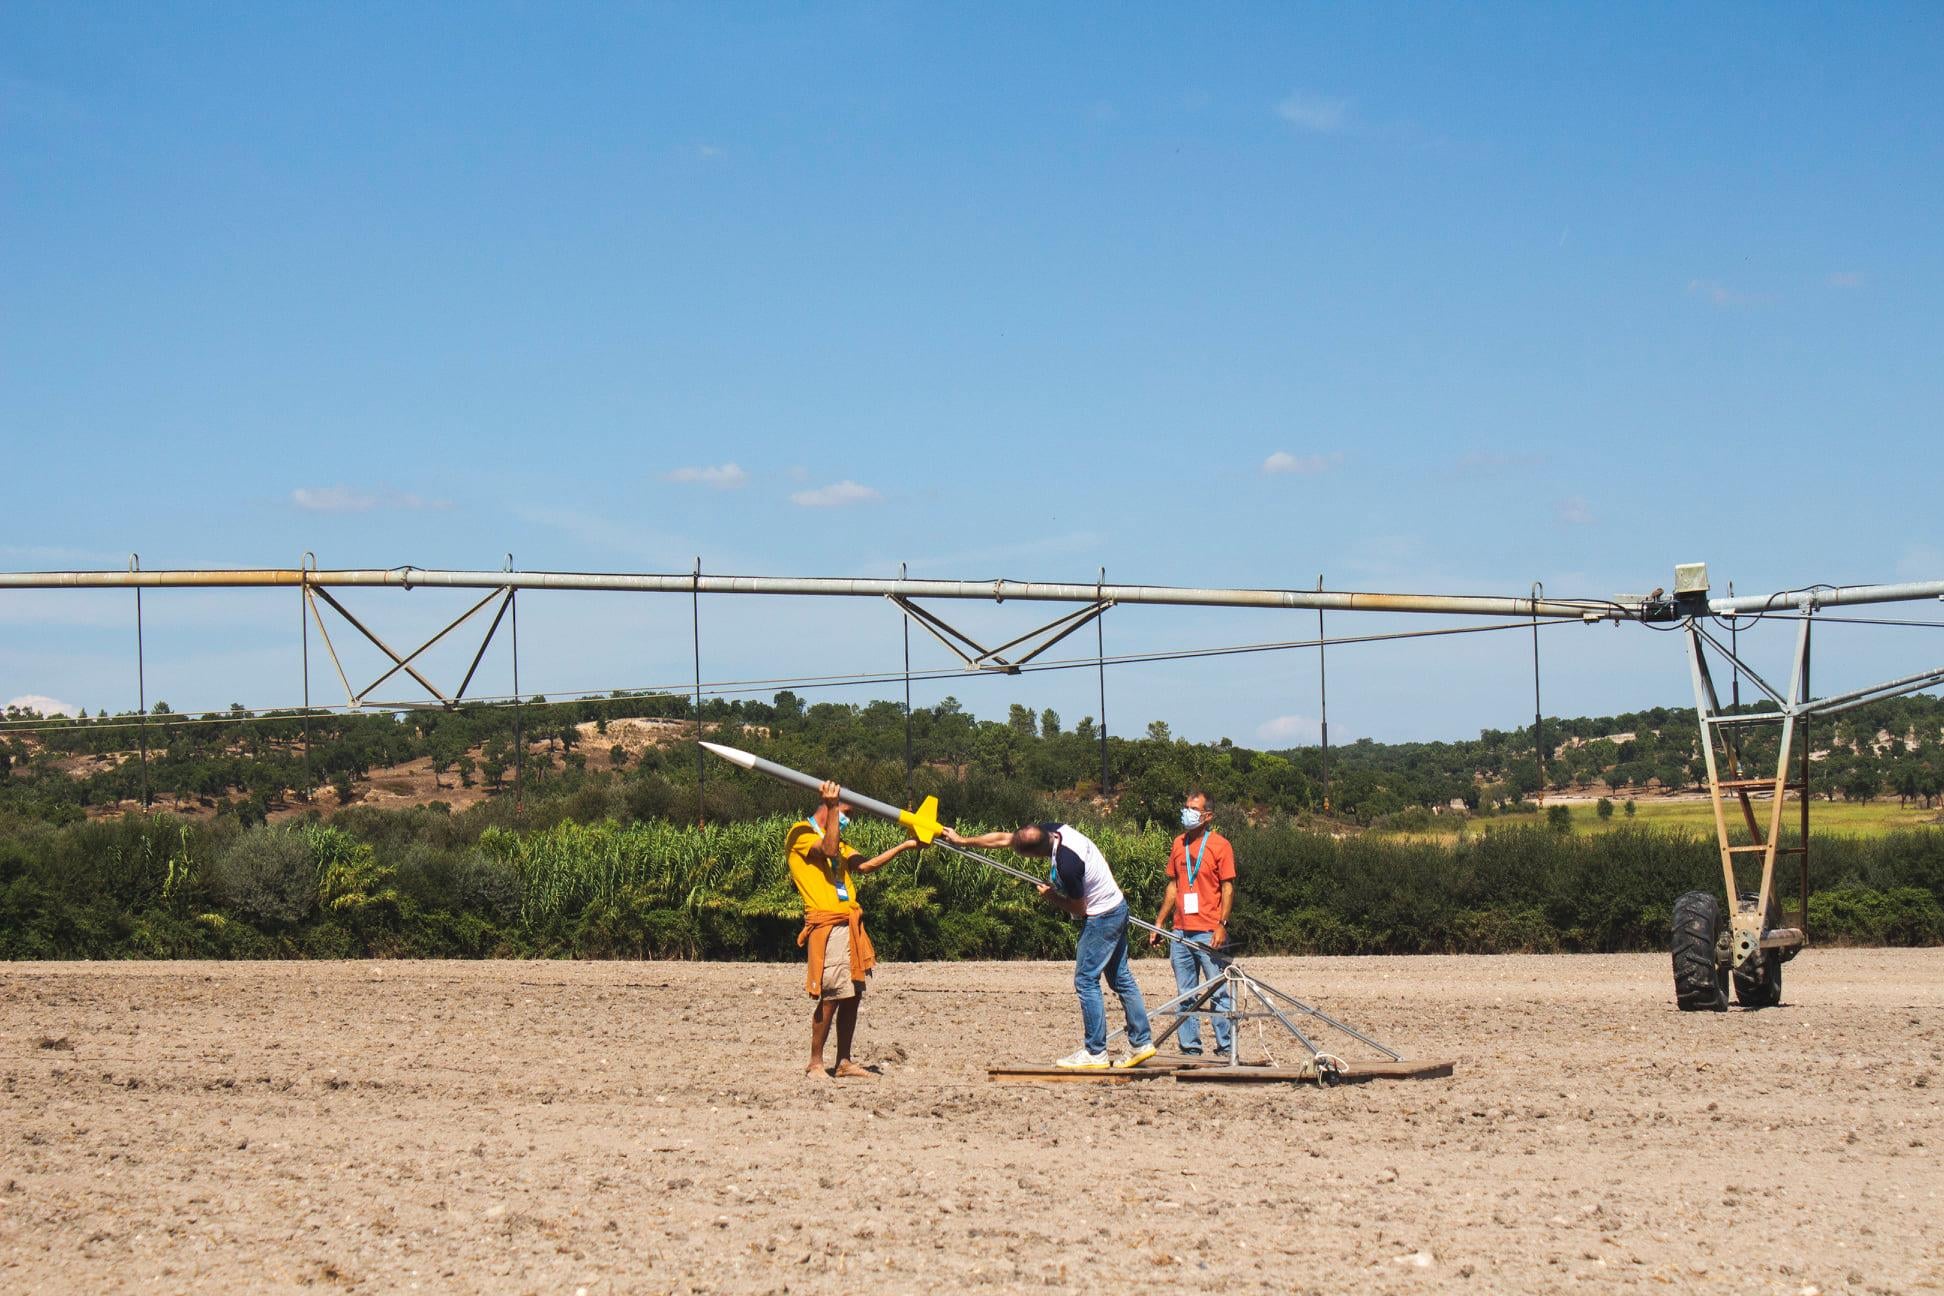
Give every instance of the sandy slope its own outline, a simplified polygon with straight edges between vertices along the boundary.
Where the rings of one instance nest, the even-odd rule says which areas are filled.
[[[1662,957],[1264,960],[1255,971],[1418,1055],[1456,1058],[1455,1079],[1339,1089],[1213,1089],[1160,1081],[1111,1088],[989,1085],[987,1063],[1046,1059],[1073,1046],[1077,1020],[1065,968],[1042,964],[887,966],[866,1005],[861,1051],[884,1075],[847,1083],[802,1077],[800,971],[771,965],[367,963],[358,964],[0,965],[0,1285],[11,1291],[341,1286],[369,1290],[613,1291],[1226,1290],[1910,1291],[1944,1281],[1944,952],[1811,951],[1789,967],[1788,1007],[1765,1014],[1688,1017],[1673,1012]],[[1158,991],[1166,966],[1150,960],[1141,976]]]

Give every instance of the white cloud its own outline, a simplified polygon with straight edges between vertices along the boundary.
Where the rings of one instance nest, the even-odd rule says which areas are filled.
[[[682,467],[666,473],[663,478],[669,482],[703,484],[718,489],[735,489],[747,484],[748,474],[738,464],[731,462],[716,466]]]
[[[721,159],[727,156],[726,150],[718,146],[705,142],[699,142],[694,147],[694,152],[697,159],[704,161],[712,161]]]
[[[33,694],[25,694],[12,699],[5,704],[5,710],[30,710],[45,715],[62,714],[72,716],[77,714],[81,708],[48,696]]]
[[[1702,297],[1718,308],[1733,308],[1767,304],[1775,300],[1774,294],[1750,292],[1733,288],[1718,280],[1708,279],[1691,279],[1686,286],[1689,295]]]
[[[292,491],[291,500],[300,509],[317,512],[367,512],[377,507],[377,496],[342,486],[331,487],[299,488]]]
[[[291,491],[291,502],[298,508],[309,512],[330,513],[360,513],[378,510],[413,511],[440,511],[453,507],[449,501],[429,498],[407,492],[375,491],[339,485],[321,487],[301,487]]]
[[[1276,106],[1277,115],[1296,129],[1316,133],[1333,133],[1344,129],[1350,118],[1349,101],[1296,91]]]
[[[1283,474],[1316,475],[1327,471],[1342,462],[1344,456],[1339,452],[1333,452],[1327,455],[1317,454],[1298,456],[1279,450],[1269,455],[1261,465],[1261,472],[1272,475]]]
[[[1866,280],[1865,275],[1857,270],[1830,273],[1825,280],[1827,286],[1834,288],[1855,288],[1863,286]]]
[[[1575,496],[1560,500],[1557,507],[1557,514],[1560,521],[1568,525],[1590,525],[1596,520],[1585,499],[1581,497]]]
[[[806,508],[832,508],[880,502],[883,498],[877,490],[847,479],[826,486],[792,493],[790,497],[793,503]]]
[[[1256,730],[1258,740],[1268,745],[1282,747],[1311,744],[1320,741],[1320,725],[1316,719],[1298,714],[1291,714],[1276,717],[1259,725]]]

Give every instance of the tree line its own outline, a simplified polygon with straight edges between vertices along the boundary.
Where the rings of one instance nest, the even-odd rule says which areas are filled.
[[[198,806],[253,824],[316,799],[344,806],[373,772],[424,758],[438,786],[500,792],[517,777],[524,802],[579,798],[651,807],[697,796],[697,775],[685,744],[634,754],[605,735],[610,722],[633,719],[695,724],[695,702],[683,695],[618,693],[602,698],[357,714],[229,711],[181,716],[159,702],[149,715],[46,717],[11,707],[0,721],[0,812],[61,823],[147,798],[170,809]],[[1136,823],[1166,822],[1186,784],[1203,785],[1221,801],[1267,815],[1321,815],[1326,792],[1319,748],[1255,749],[1232,742],[1186,743],[1157,720],[1138,737],[1109,736],[1105,743],[1109,785],[1103,797],[1101,735],[1091,715],[1067,726],[1056,712],[1013,704],[1004,719],[978,719],[953,698],[906,712],[897,702],[810,702],[788,690],[768,699],[707,699],[700,722],[785,762],[813,771],[869,768],[879,787],[905,787],[907,741],[913,766],[909,783],[969,793],[975,813],[1055,796],[1082,803],[1100,800]],[[1361,739],[1330,751],[1327,797],[1332,818],[1365,827],[1413,809],[1489,815],[1522,809],[1536,792],[1603,789],[1615,795],[1698,785],[1706,773],[1691,710],[1653,708],[1611,716],[1544,719],[1542,752],[1533,728],[1483,731],[1475,740],[1392,743]],[[1861,802],[1887,796],[1931,808],[1944,796],[1944,700],[1921,694],[1862,707],[1813,735],[1815,793]],[[1752,726],[1738,735],[1744,769],[1773,770],[1775,732]],[[714,801],[728,818],[769,804],[747,792]]]

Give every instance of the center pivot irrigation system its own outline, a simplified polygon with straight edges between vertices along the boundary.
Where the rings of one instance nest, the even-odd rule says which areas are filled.
[[[697,737],[702,723],[700,606],[704,596],[790,596],[888,600],[903,615],[907,717],[911,683],[909,628],[914,623],[948,649],[966,672],[1009,674],[1097,666],[1101,676],[1102,787],[1106,787],[1105,665],[1315,647],[1321,657],[1327,645],[1480,632],[1530,623],[1534,631],[1536,756],[1545,757],[1537,697],[1537,628],[1544,623],[1632,622],[1684,634],[1720,855],[1722,891],[1689,893],[1674,901],[1671,943],[1677,1003],[1685,1010],[1724,1010],[1730,984],[1744,1007],[1768,1007],[1780,1001],[1782,965],[1808,942],[1810,723],[1863,705],[1944,684],[1944,665],[1833,696],[1815,698],[1810,674],[1812,626],[1835,608],[1944,599],[1944,581],[1801,588],[1764,596],[1712,597],[1704,563],[1676,567],[1673,593],[1594,599],[1548,598],[1536,584],[1530,597],[1369,593],[1290,589],[1203,588],[1109,584],[1103,570],[1095,583],[760,577],[704,574],[699,558],[692,572],[679,574],[514,571],[510,556],[500,572],[414,568],[320,570],[308,555],[300,568],[142,571],[134,558],[126,571],[0,573],[0,595],[9,590],[131,589],[135,596],[138,698],[142,701],[141,593],[155,589],[288,588],[301,600],[304,714],[311,713],[309,645],[313,623],[345,690],[345,710],[461,705],[471,684],[502,623],[511,625],[514,705],[519,706],[517,594],[535,590],[687,595],[693,621]],[[1107,610],[1138,605],[1315,611],[1316,639],[1107,658],[1101,628]],[[408,653],[396,650],[341,603],[334,589],[472,589],[482,594],[465,612]],[[995,646],[984,645],[920,600],[1064,604],[1061,615]],[[1741,656],[1736,636],[1743,626],[1780,620],[1796,622],[1795,649],[1786,687],[1773,686]],[[1327,639],[1322,616],[1331,611],[1486,617],[1490,623]],[[441,690],[415,662],[464,623],[491,608],[485,634],[457,688]],[[1221,962],[1215,977],[1185,998],[1191,1005],[1214,999],[1218,979],[1251,996],[1302,1040],[1288,1011],[1349,1030]],[[326,607],[383,654],[390,666],[362,690],[353,687],[326,626]],[[1773,775],[1747,767],[1740,735],[1757,725],[1780,729]],[[1042,654],[1092,622],[1097,650],[1091,658],[1045,661]],[[425,700],[378,701],[371,694],[403,672],[427,692]],[[1790,856],[1797,861],[1796,913],[1784,911],[1776,865]],[[768,680],[716,687],[715,692],[756,691],[753,685],[816,687],[818,680]],[[1730,702],[1724,707],[1710,660],[1735,672]],[[1783,844],[1784,811],[1790,795],[1797,797],[1797,841]],[[822,683],[894,683],[899,673],[832,677]],[[1743,675],[1764,697],[1752,710],[1738,705]],[[982,856],[948,847],[1001,871],[1020,872]],[[1328,738],[1326,697],[1323,711],[1326,794]],[[1746,841],[1730,828],[1739,819]]]

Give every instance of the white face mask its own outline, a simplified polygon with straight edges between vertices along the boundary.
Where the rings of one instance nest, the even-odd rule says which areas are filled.
[[[1201,826],[1204,821],[1203,811],[1190,807],[1181,811],[1180,821],[1184,829],[1191,830]]]

